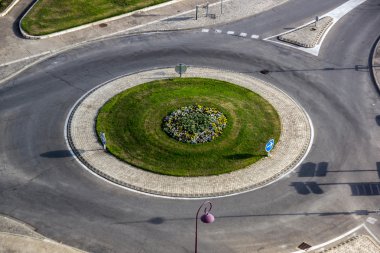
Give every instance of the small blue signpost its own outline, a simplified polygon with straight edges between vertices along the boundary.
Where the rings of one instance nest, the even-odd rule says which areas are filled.
[[[103,145],[103,149],[106,150],[106,140],[105,133],[101,132],[100,133],[100,138]]]
[[[269,154],[267,155],[270,156],[270,151],[273,149],[275,141],[274,143],[274,139],[270,139],[267,143],[265,147],[265,151]]]

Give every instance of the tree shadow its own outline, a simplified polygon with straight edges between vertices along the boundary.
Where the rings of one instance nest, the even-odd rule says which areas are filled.
[[[149,218],[148,223],[149,223],[157,225],[161,224],[165,222],[165,219],[161,217],[155,217],[150,219]]]
[[[303,164],[298,172],[298,176],[301,177],[315,177],[313,176],[320,177],[325,177],[327,174],[328,163],[326,162],[321,162],[317,164],[315,163],[308,162],[308,163]]]
[[[380,183],[349,183],[350,189],[351,187],[352,196],[375,196],[380,195]]]
[[[375,118],[375,120],[378,126],[380,126],[380,115],[377,115]]]
[[[194,17],[190,16],[186,17],[175,17],[166,19],[163,21],[170,21],[168,22],[175,21],[185,21],[187,20],[194,19]]]
[[[40,154],[41,157],[48,158],[60,158],[73,157],[73,153],[70,152],[72,151],[66,150],[57,150],[55,151],[51,151]]]
[[[307,195],[311,193],[316,194],[321,194],[325,193],[323,191],[316,182],[294,182],[290,185],[294,187],[298,194],[305,195]]]
[[[48,158],[63,158],[72,157],[74,156],[72,152],[69,150],[54,150],[56,151],[51,151],[40,154],[41,157]],[[81,154],[90,151],[99,151],[104,149],[96,149],[94,150],[76,150],[76,151],[77,154]]]

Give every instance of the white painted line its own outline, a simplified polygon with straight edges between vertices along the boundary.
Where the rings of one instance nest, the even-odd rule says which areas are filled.
[[[330,16],[337,20],[338,20],[348,13],[349,12],[367,0],[351,0],[349,1],[348,1],[337,8],[324,15],[325,16]]]
[[[227,33],[228,35],[232,35],[236,33],[233,31],[228,31]]]
[[[250,38],[255,39],[259,39],[260,36],[255,34],[254,34],[250,36],[252,37]]]
[[[378,237],[377,239],[377,235],[376,237],[371,230],[364,224],[364,227],[371,236],[379,243],[380,243],[380,239]]]
[[[203,34],[204,33],[208,33],[209,31],[209,29],[202,29]]]
[[[222,30],[218,29],[217,30],[216,28],[215,33],[222,33]]]
[[[241,37],[246,37],[247,35],[247,33],[243,33],[243,32],[238,35]]]
[[[20,0],[13,0],[13,1],[1,14],[0,12],[0,17],[2,17],[6,15]]]
[[[372,217],[368,217],[366,220],[367,222],[371,224],[375,224],[377,221],[377,219]]]
[[[272,42],[280,44],[298,49],[316,56],[318,56],[322,44],[328,33],[331,29],[337,22],[338,20],[355,8],[367,0],[350,0],[334,9],[331,11],[319,17],[322,18],[328,16],[332,17],[333,21],[329,28],[327,29],[317,45],[313,48],[306,48],[300,47],[286,43],[282,43],[277,41],[270,41]],[[315,22],[314,20],[313,20],[309,22],[296,28],[276,35],[265,38],[264,40],[269,40],[284,34],[289,33]]]
[[[1,67],[9,65],[20,62],[26,60],[27,60],[38,57],[46,55],[52,52],[50,51],[47,51],[43,52],[39,54],[34,55],[26,57],[12,61],[0,64],[0,68]]]
[[[315,250],[323,247],[340,240],[343,238],[348,236],[352,234],[358,230],[366,226],[363,224],[361,224],[353,229],[335,238],[324,243],[314,246],[307,250],[310,251]],[[305,251],[303,250],[299,250],[291,253],[305,253]]]
[[[284,42],[280,41],[267,40],[273,43],[279,44],[285,46],[300,50],[313,55],[318,56],[321,45],[317,45],[313,48],[306,48],[291,44],[288,44]]]

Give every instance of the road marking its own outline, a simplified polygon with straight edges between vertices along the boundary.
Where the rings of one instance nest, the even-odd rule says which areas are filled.
[[[233,31],[228,31],[227,34],[230,35],[234,35],[236,33]]]
[[[238,35],[241,37],[246,37],[247,35],[247,33],[243,33],[243,32]]]
[[[366,220],[367,222],[371,224],[375,224],[377,221],[377,219],[372,217],[368,217]]]
[[[46,55],[53,52],[49,51],[46,51],[35,55],[34,55],[22,58],[8,62],[0,64],[0,68],[1,67],[9,65],[23,61],[35,58]]]
[[[218,29],[217,30],[216,28],[215,33],[222,33],[222,30]]]
[[[364,227],[371,236],[379,243],[380,243],[379,237],[378,239],[377,236],[375,236],[373,232],[365,225],[367,224],[364,224]]]
[[[250,37],[253,39],[259,39],[260,36],[258,35],[254,34]]]
[[[204,33],[208,33],[209,31],[209,29],[202,29],[203,34]]]
[[[286,46],[298,49],[305,52],[309,53],[313,55],[318,56],[322,44],[327,35],[331,29],[338,21],[338,20],[361,4],[367,0],[350,0],[334,9],[331,11],[320,16],[319,17],[320,19],[324,17],[329,16],[333,18],[333,22],[332,23],[329,27],[324,33],[324,34],[318,43],[314,48],[306,48],[285,43],[277,41],[271,40],[269,39],[275,38],[281,35],[292,32],[303,27],[315,22],[315,20],[313,20],[309,22],[294,29],[272,36],[266,38],[263,40],[266,40]]]

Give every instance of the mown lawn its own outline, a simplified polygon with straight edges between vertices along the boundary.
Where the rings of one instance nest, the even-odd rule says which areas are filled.
[[[0,0],[0,12],[2,12],[11,4],[13,0]]]
[[[96,128],[97,132],[105,132],[107,139],[107,149],[118,158],[137,167],[156,173],[177,176],[196,176],[215,175],[241,169],[257,161],[267,154],[264,148],[267,141],[273,137],[277,142],[280,135],[280,121],[277,113],[271,105],[260,96],[245,88],[225,82],[217,80],[197,78],[178,78],[151,82],[127,90],[114,97],[102,107],[97,117]],[[210,142],[206,143],[193,144],[180,142],[171,137],[162,130],[163,118],[176,109],[195,104],[216,108],[227,117],[227,124],[221,136]]]
[[[22,21],[22,28],[28,33],[32,35],[43,35],[63,30],[85,24],[118,15],[161,3],[169,1],[170,0],[40,0]]]

